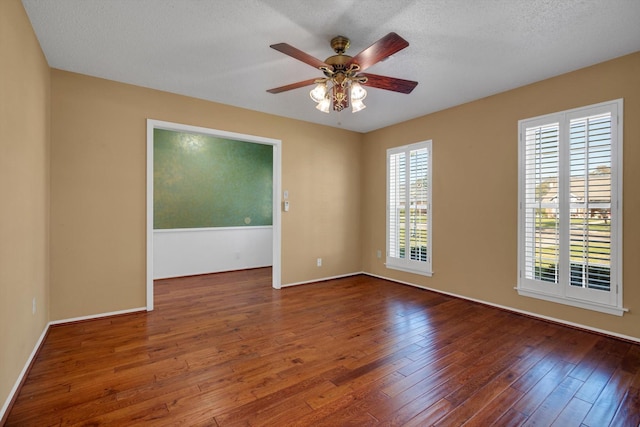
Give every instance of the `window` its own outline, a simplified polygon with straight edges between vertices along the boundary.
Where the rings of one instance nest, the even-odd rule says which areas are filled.
[[[582,108],[519,121],[519,216],[518,227],[519,265],[518,290],[520,294],[619,315],[623,315],[622,294],[622,99]]]
[[[430,276],[432,272],[432,257],[431,232],[432,228],[431,211],[431,152],[432,146],[431,140],[387,150],[387,230],[386,267]]]

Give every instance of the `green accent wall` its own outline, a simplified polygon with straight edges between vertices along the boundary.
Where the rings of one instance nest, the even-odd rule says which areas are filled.
[[[273,146],[225,139],[206,135],[158,129],[154,129],[154,229],[206,228],[212,227],[259,226],[272,225],[273,194]]]

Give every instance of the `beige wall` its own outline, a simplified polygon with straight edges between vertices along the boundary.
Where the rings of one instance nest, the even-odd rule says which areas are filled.
[[[631,55],[386,128],[366,135],[362,161],[363,202],[362,206],[363,270],[367,272],[427,287],[640,339],[640,224],[637,213],[640,208],[640,80],[640,52]],[[624,306],[631,310],[622,317],[608,315],[520,296],[515,291],[517,272],[517,130],[518,120],[624,97],[624,279]],[[376,249],[385,250],[385,176],[386,148],[429,139],[433,140],[433,278],[429,278],[386,269],[383,264],[384,260],[376,258]]]
[[[51,236],[51,318],[55,320],[140,307],[145,307],[146,209],[146,122],[148,118],[278,139],[282,140],[282,188],[289,191],[290,211],[282,214],[282,285],[361,271],[360,242],[360,174],[361,134],[311,124],[167,93],[52,69]],[[316,257],[323,257],[323,267],[316,267]]]
[[[48,321],[48,192],[49,106],[49,69],[20,0],[1,0],[0,5],[0,138],[0,405],[1,408]],[[32,299],[36,298],[36,313],[32,314]]]

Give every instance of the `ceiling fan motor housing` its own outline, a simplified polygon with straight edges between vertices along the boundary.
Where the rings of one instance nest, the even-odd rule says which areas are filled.
[[[350,41],[347,37],[341,36],[335,36],[331,41],[331,46],[334,51],[338,54],[343,54],[350,46]]]
[[[331,47],[336,53],[336,55],[330,56],[324,61],[326,64],[331,66],[331,69],[322,69],[323,73],[328,77],[335,77],[336,74],[349,74],[348,67],[352,57],[344,54],[350,45],[350,40],[343,36],[336,36],[331,41]]]

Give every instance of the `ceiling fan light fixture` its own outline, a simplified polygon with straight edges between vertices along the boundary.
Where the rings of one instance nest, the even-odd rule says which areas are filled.
[[[312,90],[310,92],[310,96],[312,100],[318,103],[322,102],[326,97],[327,91],[327,86],[325,82],[320,82],[322,83],[317,83],[316,87]]]
[[[346,89],[344,83],[333,82],[331,99],[333,106],[333,110],[339,112],[344,109],[349,107],[349,96]]]

